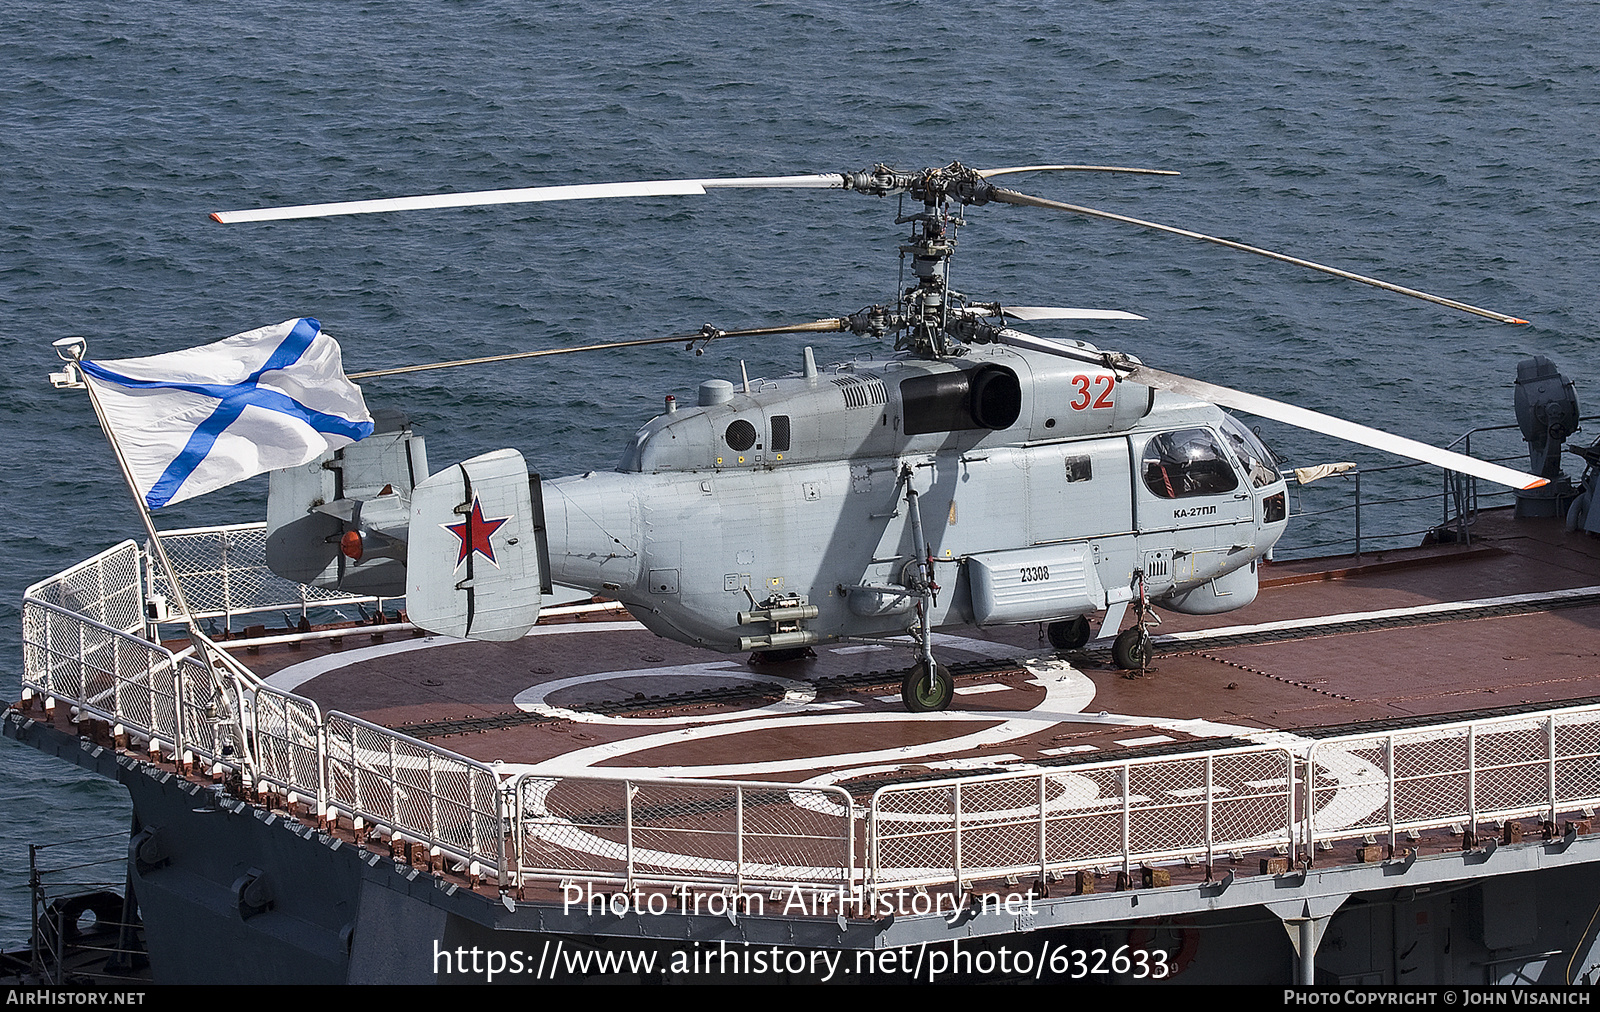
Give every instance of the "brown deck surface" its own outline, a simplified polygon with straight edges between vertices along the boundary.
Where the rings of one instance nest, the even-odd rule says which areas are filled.
[[[247,660],[278,685],[309,696],[323,706],[413,733],[459,753],[519,769],[650,768],[667,774],[838,783],[941,771],[1018,769],[1041,759],[1107,757],[1174,741],[1482,709],[1600,695],[1599,604],[1492,617],[1450,618],[1404,628],[1322,633],[1260,644],[1163,648],[1146,677],[1129,679],[1094,652],[1057,657],[1034,626],[953,632],[935,651],[945,662],[1015,659],[991,671],[958,675],[956,704],[947,714],[907,715],[897,701],[899,670],[911,661],[909,650],[857,645],[818,649],[815,659],[751,666],[746,655],[721,655],[658,638],[619,614],[543,628],[511,645],[388,636],[380,645],[363,629],[334,644],[266,648]],[[1267,566],[1257,602],[1235,613],[1203,618],[1165,614],[1156,634],[1600,586],[1600,540],[1565,532],[1560,521],[1515,521],[1502,511],[1482,515],[1471,546],[1447,545]],[[825,680],[875,670],[886,672],[877,684]],[[510,715],[486,731],[459,719]],[[562,709],[517,718],[540,702]],[[626,704],[608,715],[588,708],[605,702]],[[677,703],[668,694],[698,691],[703,696]],[[703,689],[755,687],[706,697]]]

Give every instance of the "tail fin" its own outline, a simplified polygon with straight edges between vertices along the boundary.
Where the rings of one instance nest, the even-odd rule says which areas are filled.
[[[543,530],[536,494],[538,477],[529,475],[522,454],[507,448],[467,460],[425,480],[412,491],[406,589],[408,618],[416,625],[433,633],[487,640],[512,640],[522,637],[538,618],[543,592],[549,589],[542,558]]]

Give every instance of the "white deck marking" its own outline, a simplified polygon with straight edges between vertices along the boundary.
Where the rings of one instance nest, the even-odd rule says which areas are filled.
[[[650,767],[651,775],[693,777],[757,776],[827,769],[807,782],[828,783],[881,771],[945,760],[949,755],[1035,735],[1063,722],[1176,730],[1198,738],[1236,736],[1289,748],[1304,747],[1309,742],[1293,734],[1201,719],[1179,719],[1083,712],[1096,695],[1093,681],[1052,654],[1022,664],[1032,675],[1026,682],[1044,689],[1046,696],[1027,711],[905,713],[853,712],[855,700],[817,703],[811,683],[754,674],[739,661],[724,659],[655,668],[618,670],[543,682],[516,695],[517,706],[582,723],[661,728],[659,732],[580,749],[536,764],[504,764],[505,771],[580,774],[613,761],[664,746],[766,730],[828,725],[848,729],[847,736],[870,742],[869,724],[912,722],[989,726],[916,745],[845,752],[830,756],[675,767]],[[785,689],[785,699],[765,706],[722,713],[657,717],[617,717],[560,708],[544,702],[550,693],[575,685],[629,679],[669,679],[677,676],[775,683]],[[375,645],[307,660],[277,671],[266,680],[272,687],[290,691],[322,674],[388,656],[471,641],[438,636]],[[935,647],[996,659],[1015,656],[1014,645],[946,634],[935,634]],[[577,623],[535,627],[528,636],[563,635],[643,630],[632,620],[601,623]],[[961,690],[965,694],[1001,691],[1004,685],[980,685]],[[1054,755],[1087,750],[1084,745],[1044,752]],[[859,650],[853,645],[838,652]]]
[[[272,687],[291,692],[306,682],[323,674],[352,665],[396,654],[475,641],[445,636],[429,636],[421,638],[374,645],[313,658],[280,669],[264,680]],[[534,627],[524,638],[578,632],[613,632],[633,630],[643,631],[644,627],[635,621],[576,623]],[[369,630],[368,626],[350,630],[353,637]],[[381,627],[370,627],[371,631],[381,631]]]
[[[514,698],[515,705],[526,711],[580,723],[646,727],[725,722],[767,715],[789,715],[805,711],[815,700],[815,688],[810,683],[764,675],[755,677],[740,661],[716,660],[701,663],[645,669],[630,669],[574,676],[541,683],[524,690]],[[776,684],[785,689],[785,699],[767,706],[717,714],[686,714],[657,717],[614,716],[568,709],[544,702],[549,695],[563,689],[578,685],[642,678],[657,680],[686,677],[705,679],[723,679]]]
[[[1152,735],[1148,736],[1128,739],[1117,739],[1116,744],[1126,747],[1134,747],[1151,744],[1174,741],[1175,739],[1170,736],[1164,735]]]
[[[1012,686],[1005,684],[986,684],[963,687],[957,687],[954,691],[956,695],[966,696],[1011,690]],[[873,697],[881,702],[898,703],[901,698],[899,694]],[[1035,679],[1029,679],[1027,684],[1042,685]]]
[[[1176,644],[1215,637],[1284,630],[1309,629],[1363,620],[1432,615],[1447,615],[1453,612],[1504,605],[1557,601],[1600,593],[1600,585],[1556,591],[1551,591],[1359,612],[1276,621],[1250,625],[1241,625],[1158,635],[1152,638],[1156,644],[1169,643]]]
[[[978,756],[927,763],[930,769],[959,770],[977,769],[992,767],[1004,762],[1020,761],[1023,757],[1013,754],[1001,754]]]
[[[949,711],[915,714],[897,712],[807,713],[772,714],[770,708],[698,718],[696,726],[587,747],[535,764],[507,764],[506,770],[576,775],[623,757],[690,740],[702,741],[773,728],[791,729],[827,725],[844,731],[847,738],[873,740],[866,725],[877,723],[941,723],[968,726],[978,725],[978,729],[916,745],[869,749],[826,756],[801,756],[790,759],[670,767],[652,766],[652,775],[686,777],[764,776],[825,768],[842,778],[859,774],[844,769],[882,763],[911,764],[1026,737],[1068,719],[1080,719],[1077,714],[1094,698],[1093,682],[1061,661],[1049,657],[1029,664],[1046,686],[1046,697],[1030,711],[997,711],[977,713]],[[943,646],[970,652],[979,644],[988,652],[1009,656],[1015,651],[982,641],[942,636]],[[582,714],[584,721],[593,721],[596,715]]]

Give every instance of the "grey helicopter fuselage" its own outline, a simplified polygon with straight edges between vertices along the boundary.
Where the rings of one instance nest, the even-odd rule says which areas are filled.
[[[736,387],[722,380],[702,384],[698,405],[665,411],[638,430],[617,469],[543,482],[551,579],[620,600],[645,626],[664,636],[724,651],[775,649],[848,638],[903,635],[917,623],[913,568],[918,560],[912,513],[919,508],[933,584],[930,625],[1053,622],[1085,616],[1144,596],[1172,610],[1209,614],[1239,608],[1255,599],[1257,564],[1286,527],[1286,487],[1260,440],[1218,407],[1118,380],[1107,368],[997,345],[976,345],[937,361],[909,353],[816,369],[808,356],[803,374]]]

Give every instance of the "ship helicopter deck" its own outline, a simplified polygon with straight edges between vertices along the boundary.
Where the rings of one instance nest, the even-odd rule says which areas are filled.
[[[1195,949],[1148,944],[1163,918],[1199,918],[1253,946],[1252,922],[1215,919],[1257,907],[1293,929],[1301,982],[1313,982],[1320,935],[1340,908],[1381,901],[1418,918],[1457,913],[1417,897],[1476,888],[1465,956],[1449,930],[1422,950],[1449,980],[1549,935],[1527,897],[1580,924],[1570,879],[1600,855],[1590,820],[1600,797],[1600,676],[1585,645],[1600,602],[1591,516],[1600,449],[1576,450],[1590,465],[1581,495],[1560,473],[1560,444],[1579,422],[1572,386],[1542,357],[1519,364],[1516,408],[1534,474],[1460,453],[1150,366],[1127,354],[1029,336],[1010,321],[1141,318],[1121,311],[975,302],[944,284],[964,207],[998,204],[1116,221],[1276,260],[1512,325],[1526,320],[1255,246],[998,187],[990,177],[1037,172],[1172,173],[1091,164],[975,169],[956,163],[926,169],[570,185],[217,212],[220,224],[477,204],[700,195],[715,189],[820,189],[921,201],[905,246],[916,281],[888,303],[800,324],[682,334],[342,374],[338,346],[307,317],[166,356],[96,361],[81,337],[57,340],[57,387],[86,390],[133,493],[153,509],[271,469],[267,524],[161,533],[141,506],[149,544],[127,541],[27,591],[22,698],[5,732],[120,780],[135,798],[128,887],[156,923],[228,937],[260,964],[343,979],[437,979],[439,945],[467,939],[526,949],[541,938],[694,940],[860,950],[1123,926],[1149,978],[1181,973]],[[642,427],[616,470],[544,481],[514,449],[494,450],[435,473],[404,415],[367,410],[353,379],[667,342],[844,331],[894,342],[895,355],[819,368],[807,347],[801,374],[769,382],[713,380]],[[1292,472],[1228,408],[1445,467],[1445,523],[1419,548],[1360,555],[1360,469],[1340,462]],[[1267,564],[1290,515],[1290,485],[1355,470],[1357,557]],[[259,361],[198,429],[151,408],[150,390],[192,392],[169,378],[186,363]],[[229,425],[248,402],[295,436],[241,435],[248,446],[308,446],[263,469],[251,453],[189,451],[197,433]],[[1535,521],[1477,509],[1477,478],[1521,490]],[[1390,973],[1417,948],[1395,920],[1392,968],[1335,955],[1341,973]],[[327,395],[326,409],[287,402],[260,385],[266,373]],[[164,422],[161,453],[125,453],[117,434]],[[554,608],[542,597],[562,585],[613,598]],[[1562,949],[1600,946],[1587,928],[1550,935]],[[169,976],[178,972],[172,935],[150,943]],[[931,538],[921,503],[949,503]],[[912,667],[892,652],[903,635],[917,647]],[[1150,637],[1151,608],[1178,613]],[[1047,940],[1034,965],[1058,967]]]
[[[333,639],[271,643],[264,627],[256,629],[246,662],[271,685],[310,696],[322,704],[516,769],[648,769],[674,776],[770,777],[832,783],[942,770],[1012,770],[1071,754],[1116,754],[1167,741],[1193,741],[1538,705],[1600,695],[1600,674],[1572,625],[1591,629],[1600,613],[1600,542],[1563,530],[1560,521],[1520,520],[1485,512],[1469,545],[1450,544],[1269,564],[1262,579],[1263,593],[1246,615],[1166,616],[1154,637],[1156,659],[1144,674],[1117,669],[1106,648],[1054,651],[1039,625],[967,630],[938,638],[956,673],[959,706],[947,714],[908,714],[897,705],[904,652],[885,645],[837,643],[788,661],[710,653],[651,634],[616,606],[599,603],[562,608],[524,639],[508,646],[358,627]],[[1012,721],[999,735],[980,732]]]

